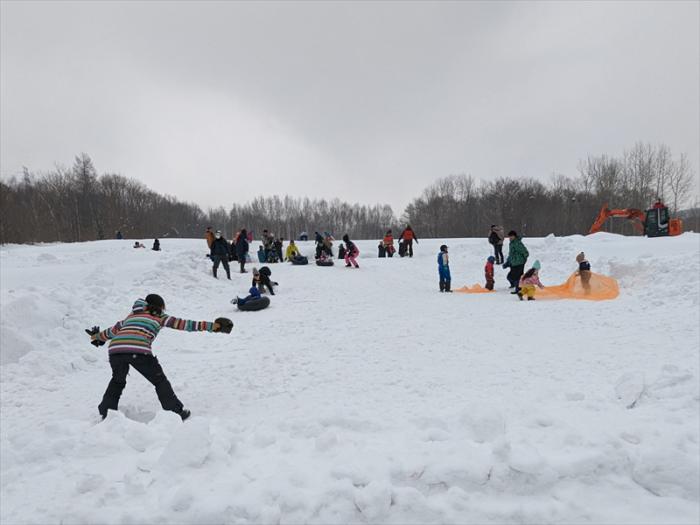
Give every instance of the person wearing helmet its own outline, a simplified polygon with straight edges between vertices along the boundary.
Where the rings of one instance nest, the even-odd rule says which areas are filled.
[[[440,251],[437,257],[439,276],[439,282],[440,292],[451,292],[451,277],[449,263],[448,247],[444,244],[440,246]]]
[[[213,322],[185,320],[165,314],[165,303],[162,297],[156,294],[148,294],[145,299],[137,299],[132,308],[132,312],[123,320],[118,322],[112,327],[102,331],[88,332],[94,345],[99,346],[108,342],[109,361],[112,371],[112,376],[101,402],[98,406],[98,410],[103,419],[107,416],[108,410],[117,410],[120,397],[126,385],[126,380],[130,367],[134,368],[154,386],[162,408],[177,413],[184,420],[190,416],[190,411],[184,408],[183,403],[178,399],[157,358],[153,355],[151,345],[162,327],[187,331],[230,332],[232,325],[231,320],[219,318]]]

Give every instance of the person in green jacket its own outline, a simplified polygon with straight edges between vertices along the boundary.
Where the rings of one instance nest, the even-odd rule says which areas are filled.
[[[527,261],[529,254],[527,249],[522,242],[516,231],[512,230],[508,233],[509,241],[509,249],[508,262],[510,267],[510,271],[507,277],[510,283],[514,285],[515,289],[511,294],[516,294],[520,291],[519,281],[524,272],[524,267]]]

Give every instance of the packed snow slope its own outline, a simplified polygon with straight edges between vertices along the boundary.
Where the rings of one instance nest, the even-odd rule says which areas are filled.
[[[524,240],[533,260],[541,260],[543,284],[560,284],[576,269],[575,254],[585,251],[595,271],[618,279],[621,293],[616,300],[595,302],[569,300],[521,302],[506,292],[505,270],[496,268],[496,294],[439,294],[436,257],[441,240],[420,241],[414,258],[376,259],[376,241],[360,242],[360,268],[272,265],[272,278],[281,284],[269,310],[237,313],[229,300],[250,288],[251,273],[214,280],[203,240],[162,240],[162,253],[133,249],[129,241],[1,247],[1,520],[3,524],[193,523],[579,523],[614,524],[699,523],[699,459],[700,235],[688,233],[676,238],[628,238],[606,234]],[[111,375],[105,347],[91,347],[83,329],[98,324],[104,328],[127,316],[134,300],[149,293],[161,293],[171,314],[200,321],[228,315],[236,323],[232,335],[162,331],[153,348],[179,397],[194,415],[186,422],[161,410],[152,386],[132,370],[119,409],[101,423],[96,409]],[[483,281],[483,266],[491,248],[484,239],[448,239],[454,288]],[[312,256],[311,243],[301,243],[303,252]]]

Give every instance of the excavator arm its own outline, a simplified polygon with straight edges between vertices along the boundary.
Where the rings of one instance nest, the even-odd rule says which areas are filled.
[[[627,209],[609,209],[607,203],[602,206],[602,207],[598,215],[590,229],[588,234],[592,234],[600,231],[607,219],[611,217],[622,217],[631,220],[633,225],[640,233],[644,233],[645,214],[641,210],[633,208]]]

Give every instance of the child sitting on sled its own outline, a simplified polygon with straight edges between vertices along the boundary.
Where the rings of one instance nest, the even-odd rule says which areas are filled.
[[[249,290],[249,294],[244,298],[237,297],[232,300],[231,303],[241,306],[247,302],[254,299],[258,299],[262,296],[257,286],[253,285]]]

